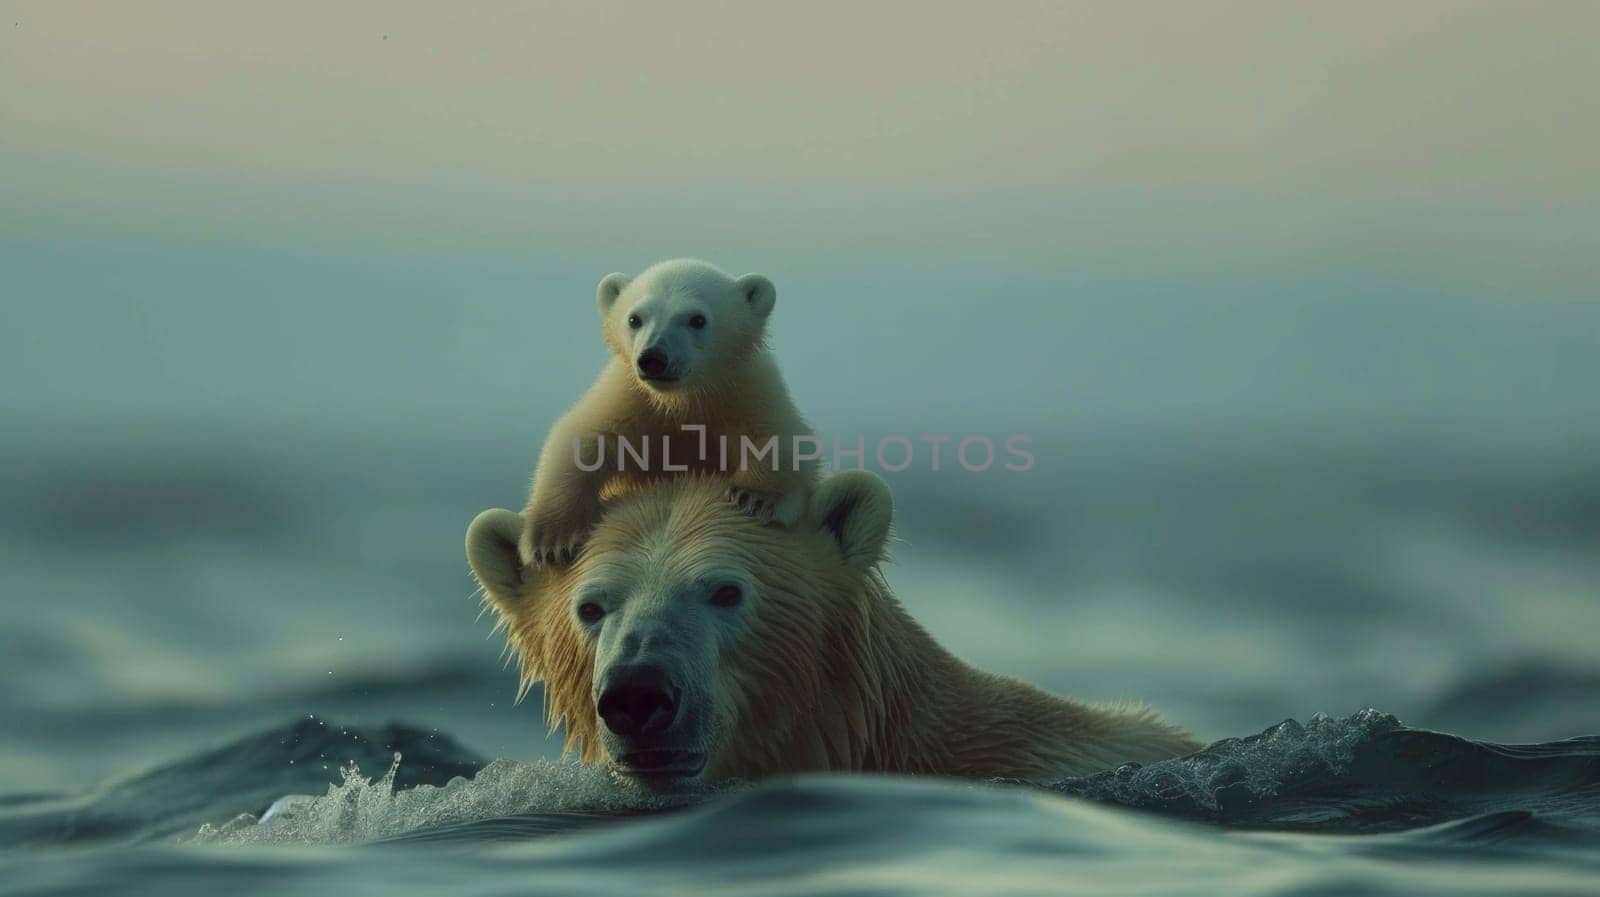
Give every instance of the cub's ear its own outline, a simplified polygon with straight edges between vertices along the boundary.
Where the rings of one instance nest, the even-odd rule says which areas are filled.
[[[629,282],[630,278],[626,275],[618,272],[606,275],[597,285],[597,303],[602,316],[608,315],[617,298]]]
[[[766,318],[775,306],[776,292],[775,287],[771,281],[762,275],[752,273],[739,277],[735,282],[740,295],[758,318]]]
[[[865,471],[845,471],[831,475],[819,485],[813,500],[818,526],[835,540],[848,565],[863,571],[886,559],[886,550],[892,519],[892,496],[886,483],[876,475]]]
[[[475,577],[484,590],[490,602],[502,612],[507,612],[517,600],[523,584],[523,571],[518,551],[523,522],[521,515],[505,509],[488,509],[477,515],[469,526],[465,541],[467,559]]]

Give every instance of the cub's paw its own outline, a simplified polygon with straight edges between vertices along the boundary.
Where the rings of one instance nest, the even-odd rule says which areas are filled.
[[[540,567],[571,564],[580,554],[588,537],[589,526],[577,527],[533,519],[526,522],[519,544],[519,553],[524,564]]]
[[[526,540],[527,544],[522,548],[522,554],[528,564],[539,567],[571,564],[579,555],[585,543],[583,535],[556,535],[547,539],[538,534],[534,534]]]
[[[729,488],[727,495],[728,501],[748,516],[764,523],[771,523],[775,518],[781,496],[735,486]]]

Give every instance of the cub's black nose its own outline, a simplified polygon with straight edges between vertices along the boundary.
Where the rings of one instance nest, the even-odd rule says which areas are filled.
[[[638,370],[641,375],[648,378],[662,378],[667,374],[669,367],[669,358],[660,349],[646,349],[639,357],[637,363]]]
[[[659,670],[645,668],[625,672],[614,677],[602,694],[597,705],[598,712],[608,729],[617,735],[631,738],[658,733],[670,727],[676,716],[675,689],[671,688]]]

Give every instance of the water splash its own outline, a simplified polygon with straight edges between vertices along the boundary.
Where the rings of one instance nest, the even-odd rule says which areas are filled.
[[[441,786],[426,785],[396,790],[395,783],[403,758],[397,752],[385,774],[370,780],[353,763],[341,768],[342,781],[330,785],[325,795],[288,795],[277,800],[260,818],[244,813],[219,826],[204,825],[188,840],[195,844],[362,844],[412,833],[502,817],[531,814],[562,815],[576,819],[634,815],[661,811],[701,801],[727,787],[704,786],[665,792],[649,792],[618,780],[601,767],[582,764],[494,760],[470,779],[457,776]]]
[[[1600,737],[1522,746],[1493,745],[1403,726],[1394,716],[1368,709],[1340,719],[1318,714],[1303,723],[1288,720],[1255,735],[1221,740],[1187,757],[1141,765],[1133,764],[1047,786],[1053,793],[1241,828],[1371,834],[1416,829],[1487,814],[1540,813],[1586,832],[1600,830]],[[406,788],[407,775],[397,753],[392,761],[385,773],[371,780],[352,764],[322,796],[295,794],[280,798],[258,818],[246,813],[221,826],[205,826],[189,839],[192,843],[349,844],[388,840],[477,842],[521,839],[704,802],[725,792],[772,787],[731,784],[692,787],[670,793],[650,792],[592,765],[495,760],[473,776]],[[893,782],[875,776],[837,776],[841,788],[858,788],[863,808],[892,798]]]
[[[1395,717],[1369,709],[1339,720],[1318,714],[1303,725],[1289,720],[1251,737],[1224,739],[1192,755],[1145,766],[1128,765],[1109,772],[1055,783],[1054,792],[1243,828],[1362,834],[1403,831],[1486,814],[1540,810],[1588,828],[1600,823],[1600,738],[1583,737],[1532,745],[1499,745],[1403,726]]]
[[[1198,815],[1218,816],[1235,807],[1268,799],[1308,782],[1331,782],[1342,776],[1354,758],[1357,747],[1383,734],[1404,728],[1396,717],[1368,708],[1343,719],[1317,713],[1304,724],[1288,719],[1254,736],[1223,739],[1188,757],[1144,765],[1129,763],[1111,771],[1054,783],[1052,791],[1098,801]]]

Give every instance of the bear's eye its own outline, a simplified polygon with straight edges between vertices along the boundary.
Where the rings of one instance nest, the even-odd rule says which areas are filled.
[[[599,605],[593,602],[584,602],[578,607],[577,612],[580,619],[585,623],[593,623],[598,621],[604,616],[605,612]]]
[[[720,586],[711,596],[711,602],[715,607],[730,608],[738,605],[743,597],[742,590],[736,585],[729,585]]]
[[[696,314],[690,318],[689,323],[690,327],[697,330],[705,328],[707,324],[707,320],[705,316],[701,314]]]
[[[627,319],[627,323],[630,329],[639,329],[642,325],[642,320],[638,314],[630,314]]]

